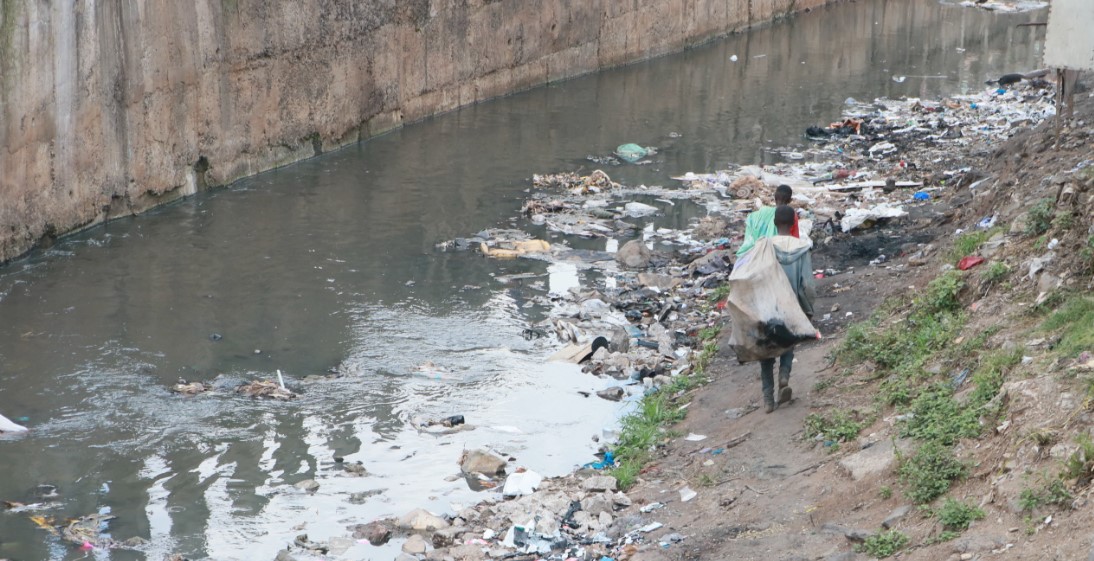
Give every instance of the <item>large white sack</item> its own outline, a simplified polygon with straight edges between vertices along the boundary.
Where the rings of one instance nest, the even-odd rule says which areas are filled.
[[[800,305],[788,278],[778,260],[771,238],[761,238],[750,251],[738,259],[728,281],[730,289],[727,306],[732,322],[732,329],[727,342],[736,354],[740,363],[778,357],[799,342],[819,338],[819,333],[813,326]]]

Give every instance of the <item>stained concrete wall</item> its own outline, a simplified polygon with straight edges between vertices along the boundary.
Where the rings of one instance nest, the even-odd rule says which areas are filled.
[[[674,51],[832,0],[316,0],[304,3],[251,0],[113,0],[0,0],[0,263],[67,232],[160,204],[366,138],[439,112],[549,82]]]

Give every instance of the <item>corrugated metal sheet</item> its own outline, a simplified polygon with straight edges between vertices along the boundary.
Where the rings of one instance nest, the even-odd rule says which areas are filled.
[[[1044,63],[1049,67],[1077,70],[1094,70],[1094,0],[1051,0],[1045,48]]]

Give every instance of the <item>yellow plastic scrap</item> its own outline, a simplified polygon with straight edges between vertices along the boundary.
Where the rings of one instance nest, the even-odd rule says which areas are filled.
[[[499,242],[499,247],[491,247],[484,243],[480,243],[480,249],[483,254],[489,257],[507,259],[515,258],[529,253],[546,252],[550,250],[550,244],[542,240],[525,240],[527,241]]]
[[[59,535],[58,530],[52,525],[52,520],[44,516],[31,516],[28,518],[38,526],[38,527],[47,531],[54,535]]]

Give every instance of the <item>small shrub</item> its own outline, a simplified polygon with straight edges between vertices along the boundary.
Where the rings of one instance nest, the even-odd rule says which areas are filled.
[[[871,555],[879,559],[886,558],[894,554],[909,543],[909,538],[901,532],[894,530],[869,536],[857,549],[861,552]]]
[[[1065,463],[1063,477],[1076,480],[1078,486],[1084,486],[1088,484],[1094,476],[1094,442],[1088,434],[1082,434],[1076,439],[1079,446],[1077,450],[1069,457]]]
[[[1035,487],[1025,487],[1019,495],[1019,505],[1023,511],[1032,512],[1045,505],[1052,505],[1062,508],[1071,508],[1073,496],[1062,479],[1058,477],[1047,478]]]
[[[935,442],[948,446],[952,445],[961,438],[974,437],[979,435],[981,429],[974,409],[959,404],[953,397],[953,388],[948,384],[936,384],[921,393],[911,404],[912,417],[904,424],[902,435],[930,442]]]
[[[1061,230],[1070,230],[1075,224],[1075,218],[1074,214],[1068,211],[1061,211],[1056,213],[1055,217],[1053,221],[1053,226]]]
[[[1061,339],[1054,349],[1066,356],[1073,356],[1085,350],[1094,350],[1094,297],[1083,295],[1075,295],[1068,299],[1045,320],[1040,329],[1044,331],[1052,331],[1061,330]]]
[[[988,285],[994,285],[1005,278],[1009,272],[1009,268],[1006,264],[999,262],[994,262],[990,264],[981,272],[980,277],[983,282]]]
[[[1019,496],[1019,504],[1022,510],[1025,511],[1032,512],[1044,504],[1043,497],[1035,490],[1031,488],[1024,488]]]
[[[1025,231],[1026,235],[1031,237],[1041,235],[1048,231],[1051,226],[1054,215],[1054,202],[1050,199],[1043,199],[1034,205],[1027,213]]]
[[[972,521],[984,519],[985,515],[984,511],[980,509],[955,500],[951,498],[947,498],[942,507],[938,509],[937,517],[944,529],[954,531],[963,531],[967,529]]]
[[[926,314],[935,314],[939,312],[959,310],[961,305],[958,295],[965,286],[959,271],[947,271],[928,283],[926,290],[919,304],[922,312]]]
[[[984,242],[985,242],[994,234],[996,230],[981,230],[966,232],[959,235],[954,241],[954,245],[951,254],[951,258],[955,261],[972,254],[976,252]]]
[[[921,446],[914,455],[902,462],[899,471],[900,479],[907,487],[906,496],[917,504],[925,504],[944,494],[954,481],[964,478],[968,470],[967,466],[956,458],[951,448],[935,442],[927,442]]]
[[[893,494],[892,488],[887,485],[883,485],[879,490],[879,495],[883,500],[887,500],[891,498]]]
[[[866,424],[857,411],[850,411],[838,409],[827,415],[811,414],[807,416],[804,422],[805,426],[805,437],[810,440],[819,436],[825,440],[832,440],[838,442],[849,441],[855,438]]]

